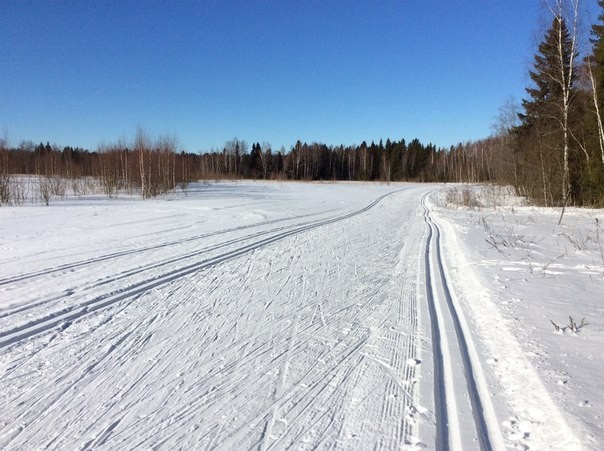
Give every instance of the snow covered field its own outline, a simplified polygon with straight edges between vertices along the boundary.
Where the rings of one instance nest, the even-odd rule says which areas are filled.
[[[558,228],[555,215],[526,207],[472,210],[445,208],[441,186],[404,184],[296,184],[239,182],[193,185],[187,193],[155,200],[83,198],[66,200],[50,205],[0,208],[0,449],[286,449],[386,449],[443,448],[600,449],[604,443],[600,386],[602,364],[596,351],[603,349],[603,269],[595,218],[604,221],[602,212],[570,211]],[[588,322],[577,332],[555,331],[550,319],[565,328],[569,316]]]

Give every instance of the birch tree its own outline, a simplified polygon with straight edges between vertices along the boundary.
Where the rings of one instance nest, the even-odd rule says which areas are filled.
[[[520,115],[524,132],[533,137],[524,142],[538,146],[538,153],[541,164],[541,176],[544,190],[543,197],[547,205],[548,197],[560,199],[563,208],[561,218],[569,199],[570,189],[570,173],[569,156],[571,149],[570,115],[575,89],[575,61],[577,53],[577,31],[579,0],[566,1],[559,0],[553,5],[548,5],[553,17],[552,24],[546,32],[535,56],[534,68],[529,74],[534,86],[526,89],[531,98],[523,101],[524,113]],[[559,196],[549,191],[549,182],[557,179],[560,184]],[[558,151],[561,159],[561,175],[555,163]],[[567,24],[567,14],[571,20],[570,29]]]
[[[573,89],[573,82],[575,77],[574,68],[577,48],[579,8],[580,0],[575,0],[569,1],[571,29],[565,31],[564,26],[565,8],[563,0],[557,0],[555,7],[552,11],[559,25],[556,29],[558,34],[557,45],[558,81],[561,87],[562,93],[562,120],[563,142],[563,158],[564,164],[563,171],[562,194],[563,207],[565,207],[568,201],[568,195],[570,191],[569,148],[570,135],[569,118]]]

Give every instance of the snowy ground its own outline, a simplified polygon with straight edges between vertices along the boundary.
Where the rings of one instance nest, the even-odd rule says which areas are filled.
[[[513,412],[509,419],[501,418],[504,424],[518,430],[518,437],[526,436],[524,442],[541,449],[547,446],[567,450],[567,439],[580,439],[585,449],[604,449],[604,406],[602,394],[602,373],[604,366],[601,353],[604,348],[604,210],[567,209],[559,226],[560,210],[523,206],[521,200],[486,187],[477,191],[479,205],[473,208],[457,207],[447,200],[447,189],[432,197],[435,217],[443,223],[447,232],[444,245],[454,288],[465,297],[463,306],[471,319],[472,329],[482,349],[495,386]],[[558,438],[544,435],[543,425],[558,422],[563,418],[565,425],[560,422]],[[569,315],[580,330],[571,332]],[[550,399],[535,394],[548,393]],[[557,332],[552,321],[561,328]],[[586,326],[580,327],[584,318]]]
[[[604,269],[596,237],[595,216],[604,221],[601,212],[569,212],[560,228],[553,225],[558,217],[529,207],[473,210],[446,208],[442,187],[425,185],[241,183],[193,185],[187,194],[155,200],[85,198],[60,200],[49,207],[29,206],[0,208],[0,449],[176,449],[384,449],[445,448],[599,449],[604,441],[596,349],[603,349],[602,300]],[[577,333],[555,332],[550,320],[566,327],[569,315],[589,322]]]

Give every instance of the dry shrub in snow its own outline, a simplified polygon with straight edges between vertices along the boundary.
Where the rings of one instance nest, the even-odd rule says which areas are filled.
[[[473,209],[491,208],[496,209],[499,207],[512,207],[526,205],[526,199],[517,195],[513,187],[509,186],[471,184],[473,185],[464,185],[450,186],[443,190],[439,197],[439,204],[447,208],[459,208],[463,207]]]
[[[9,204],[11,199],[11,183],[10,176],[6,174],[0,174],[0,205],[5,204]]]
[[[568,333],[575,334],[581,331],[582,328],[589,324],[585,321],[584,317],[579,325],[573,320],[572,316],[569,316],[569,325],[561,327],[552,320],[550,321],[554,327],[556,332],[566,333],[568,330]]]
[[[480,208],[481,205],[475,192],[470,186],[466,185],[460,187],[458,186],[445,189],[445,207],[464,207],[472,209]]]

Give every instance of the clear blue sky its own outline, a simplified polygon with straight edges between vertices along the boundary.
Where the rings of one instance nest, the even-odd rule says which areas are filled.
[[[183,150],[196,151],[220,148],[233,136],[251,142],[271,142],[273,149],[288,148],[298,140],[331,144],[358,144],[364,140],[415,138],[446,147],[461,141],[488,136],[500,106],[512,95],[518,101],[524,96],[529,70],[545,17],[540,0],[318,0],[104,1],[34,1],[3,0],[0,9],[0,131],[15,145],[24,139],[95,149],[99,144],[132,139],[139,125],[152,136],[167,134],[176,136]],[[594,10],[592,0],[585,5]]]

